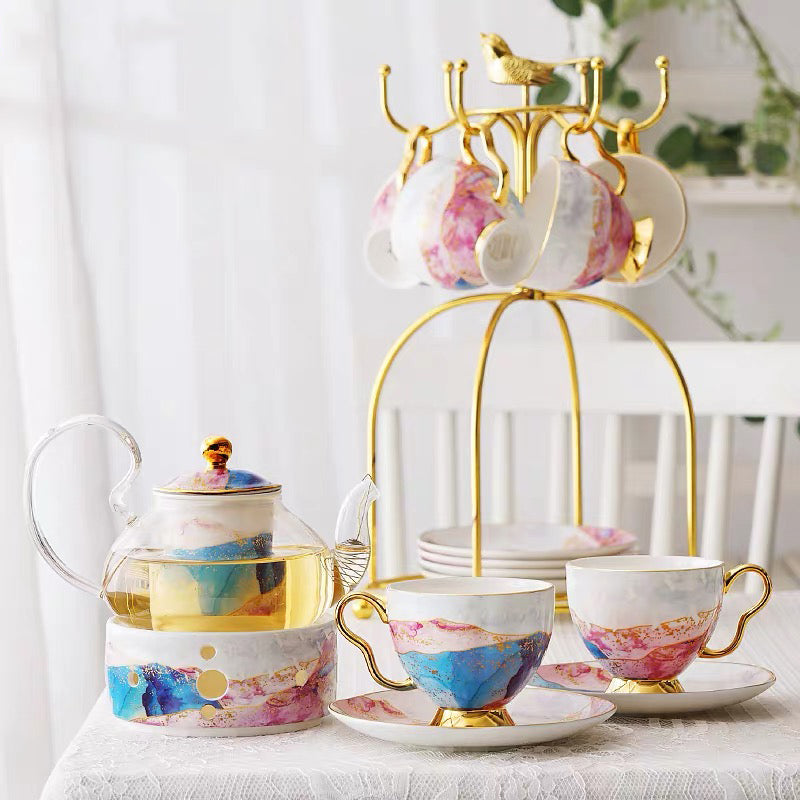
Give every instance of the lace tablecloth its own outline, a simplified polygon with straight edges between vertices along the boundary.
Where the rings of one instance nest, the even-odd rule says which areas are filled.
[[[50,777],[42,798],[154,800],[324,799],[369,800],[387,798],[451,800],[462,797],[489,800],[579,799],[716,798],[800,798],[800,592],[782,592],[750,623],[743,645],[729,660],[758,664],[772,669],[779,677],[775,686],[757,698],[740,705],[686,717],[653,719],[617,717],[573,738],[544,745],[490,753],[455,753],[401,746],[367,738],[330,719],[317,728],[290,734],[242,738],[176,738],[117,721],[111,716],[106,696],[102,696]],[[587,658],[586,653],[568,619],[561,615],[546,662]],[[341,642],[340,696],[376,688],[357,671],[351,646]],[[728,639],[737,613],[747,598],[728,596],[714,643]]]

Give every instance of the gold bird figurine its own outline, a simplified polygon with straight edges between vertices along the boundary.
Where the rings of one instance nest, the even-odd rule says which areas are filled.
[[[480,33],[483,54],[486,62],[489,79],[493,82],[499,84],[524,85],[532,85],[541,86],[551,82],[554,65],[535,61],[514,55],[506,41],[497,34],[488,34]]]

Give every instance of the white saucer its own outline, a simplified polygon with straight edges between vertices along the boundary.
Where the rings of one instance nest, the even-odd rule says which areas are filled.
[[[482,568],[482,577],[493,578],[502,577],[541,580],[553,585],[557,594],[566,594],[566,578],[558,578],[543,577],[537,571],[515,570],[497,570],[489,568]],[[472,569],[427,563],[420,561],[420,573],[427,578],[454,577],[468,577],[472,575]]]
[[[546,687],[559,691],[577,691],[611,700],[617,707],[619,715],[660,715],[693,713],[735,704],[753,698],[772,686],[776,679],[772,672],[762,667],[738,663],[696,659],[679,677],[685,692],[672,694],[610,693],[605,691],[612,677],[603,667],[601,661],[589,661],[542,665],[530,686]]]
[[[559,576],[554,576],[547,572],[539,570],[533,570],[513,568],[496,569],[483,563],[481,574],[485,577],[525,578],[542,580],[553,584],[558,591],[566,591],[566,577],[563,570]],[[419,558],[419,564],[422,571],[433,576],[446,576],[467,577],[473,575],[472,566],[456,566],[432,562]]]
[[[523,559],[494,559],[483,557],[481,562],[485,568],[502,569],[521,569],[535,571],[545,579],[549,576],[565,578],[566,572],[566,561],[538,561]],[[472,568],[472,559],[471,555],[467,557],[446,555],[426,550],[421,543],[418,549],[418,558],[421,563],[428,562],[432,564]]]
[[[448,728],[429,725],[437,708],[421,690],[400,691],[386,690],[335,701],[328,706],[333,716],[358,732],[387,741],[424,747],[440,747],[464,750],[489,750],[536,744],[570,736],[608,719],[615,711],[614,702],[577,693],[527,687],[506,707],[516,725],[490,728]]]
[[[617,554],[629,549],[638,542],[634,535],[620,529],[535,522],[506,524],[487,524],[483,526],[482,557],[490,559],[537,560],[555,560],[564,561],[586,556],[608,555]],[[426,531],[419,536],[419,544],[430,552],[463,557],[472,557],[472,530],[470,526],[456,527]]]

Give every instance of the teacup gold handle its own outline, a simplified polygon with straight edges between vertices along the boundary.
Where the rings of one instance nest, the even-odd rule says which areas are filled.
[[[396,174],[396,184],[398,191],[404,186],[417,155],[417,147],[420,140],[422,140],[422,147],[420,159],[420,164],[426,163],[431,160],[432,150],[432,139],[426,126],[420,124],[409,131],[406,141],[403,158]]]
[[[588,130],[593,139],[598,153],[600,157],[612,164],[619,173],[618,183],[614,191],[616,195],[622,196],[627,186],[627,172],[624,164],[612,155],[605,147],[602,140],[596,130],[592,126]],[[573,162],[580,163],[579,159],[576,157],[569,147],[568,142],[568,138],[571,133],[581,133],[586,132],[579,130],[580,120],[562,130],[561,143],[562,152],[565,159]]]
[[[368,642],[349,628],[344,619],[344,610],[347,604],[354,600],[364,601],[373,607],[384,624],[388,624],[388,617],[385,605],[379,598],[364,592],[354,592],[341,599],[336,607],[336,623],[339,630],[346,639],[357,647],[364,655],[369,673],[375,682],[389,689],[404,690],[416,688],[409,677],[400,682],[386,678],[381,672],[376,662],[372,648]]]
[[[733,638],[729,645],[721,649],[717,650],[706,647],[698,654],[700,658],[717,658],[730,654],[740,645],[744,630],[750,618],[758,612],[766,603],[772,592],[772,583],[769,575],[762,567],[752,564],[744,564],[726,572],[723,578],[723,593],[727,593],[730,587],[739,576],[747,572],[752,572],[758,574],[764,583],[764,590],[759,600],[750,608],[742,614],[738,622],[737,629]]]
[[[496,114],[481,121],[478,126],[483,144],[489,158],[497,170],[498,176],[498,184],[492,198],[501,205],[505,205],[508,200],[510,185],[509,168],[496,149],[491,128],[499,118]]]

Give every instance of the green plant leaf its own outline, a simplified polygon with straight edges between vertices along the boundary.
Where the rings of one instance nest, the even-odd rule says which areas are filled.
[[[733,146],[738,147],[744,142],[744,124],[742,123],[722,125],[718,130],[718,134],[728,140]]]
[[[602,75],[602,87],[603,99],[607,100],[613,97],[616,89],[617,81],[617,70],[615,66],[604,68]],[[593,82],[590,83],[589,102],[593,102]]]
[[[543,105],[556,105],[564,102],[567,98],[571,89],[571,83],[564,77],[554,73],[552,81],[541,88],[537,94],[536,103]]]
[[[695,123],[699,132],[709,132],[716,128],[717,124],[711,118],[701,115],[689,112],[688,111],[687,117]]]
[[[800,437],[800,419],[797,419],[795,427],[795,431],[797,436]]]
[[[727,138],[711,132],[699,132],[695,139],[693,160],[704,165],[707,174],[711,176],[734,175],[744,174],[741,166],[738,149],[732,145]]]
[[[732,146],[714,148],[708,151],[704,160],[704,164],[708,175],[712,176],[741,175],[745,172],[740,163],[738,150]]]
[[[784,171],[789,160],[787,152],[783,145],[772,142],[767,142],[761,141],[756,143],[753,149],[753,159],[755,168],[759,173],[767,175],[775,175]]]
[[[592,0],[600,11],[608,28],[615,28],[614,11],[615,0]]]
[[[611,153],[616,153],[618,148],[617,143],[617,137],[615,132],[607,128],[603,136],[603,144],[606,150]]]
[[[638,107],[641,101],[641,95],[636,89],[626,89],[619,93],[618,101],[621,106],[628,109],[632,109]]]
[[[752,424],[763,424],[766,418],[762,416],[746,416],[742,418],[746,422]]]
[[[623,44],[612,66],[615,68],[621,67],[630,57],[640,42],[640,38],[633,38]]]
[[[553,4],[562,12],[570,16],[577,17],[581,16],[583,9],[583,0],[552,0]]]
[[[656,149],[656,155],[671,168],[678,169],[684,166],[692,159],[695,148],[695,136],[688,125],[682,124],[669,131],[659,143]]]
[[[774,323],[770,329],[763,335],[762,340],[765,341],[773,341],[777,339],[781,336],[783,328],[783,324],[779,321]]]

